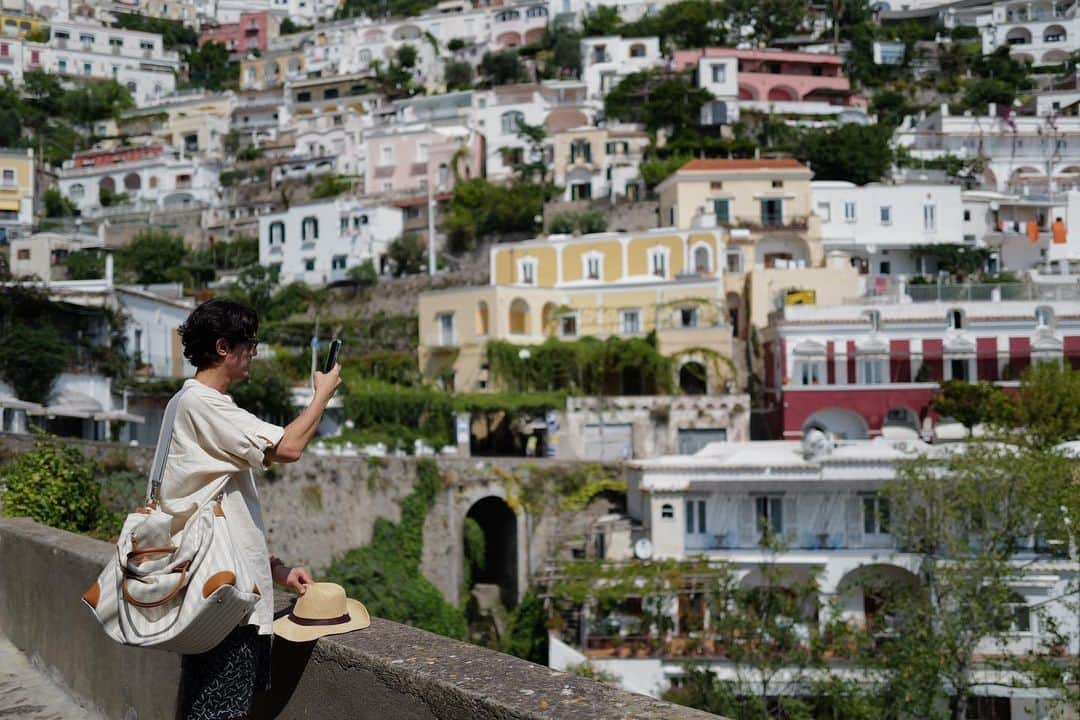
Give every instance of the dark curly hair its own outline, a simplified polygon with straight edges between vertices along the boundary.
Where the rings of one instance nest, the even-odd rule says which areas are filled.
[[[259,323],[258,315],[253,309],[242,303],[224,299],[211,299],[195,308],[184,323],[178,328],[184,350],[184,355],[199,371],[217,365],[220,361],[216,351],[216,343],[219,338],[223,339],[232,347],[238,343],[250,340],[256,336]]]

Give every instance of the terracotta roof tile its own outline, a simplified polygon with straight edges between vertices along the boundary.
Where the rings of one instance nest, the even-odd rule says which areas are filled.
[[[804,164],[794,158],[772,158],[768,159],[699,159],[691,160],[681,167],[679,171],[720,171],[784,169],[808,169]]]

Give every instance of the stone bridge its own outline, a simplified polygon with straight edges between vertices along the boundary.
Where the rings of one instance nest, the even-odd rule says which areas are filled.
[[[304,644],[275,641],[272,666],[272,690],[259,698],[253,719],[317,717],[327,720],[630,720],[703,720],[714,716],[636,695],[488,650],[376,618],[369,629]],[[26,518],[0,520],[0,654],[9,642],[33,661],[40,673],[27,672],[25,659],[16,656],[13,664],[24,682],[33,680],[37,689],[57,686],[37,679],[46,674],[62,685],[69,697],[38,698],[13,706],[0,697],[0,715],[34,718],[103,717],[113,720],[174,719],[179,665],[178,655],[124,647],[110,641],[80,601],[80,592],[94,580],[114,547],[110,544],[36,524]],[[278,595],[278,612],[286,610],[290,599]],[[5,660],[1,680],[14,670]]]

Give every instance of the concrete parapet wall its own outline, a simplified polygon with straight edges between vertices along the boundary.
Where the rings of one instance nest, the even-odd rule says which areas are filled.
[[[330,719],[460,720],[557,718],[568,720],[640,719],[697,720],[714,716],[626,692],[488,650],[376,618],[369,629],[308,644],[274,642],[272,691],[259,697],[252,719],[314,717]],[[106,543],[47,527],[23,518],[0,518],[0,632],[65,686],[81,701],[118,720],[174,718],[179,667],[178,656],[120,646],[106,636],[80,600],[80,593],[94,580],[114,547]],[[278,611],[287,608],[289,597],[278,594]]]

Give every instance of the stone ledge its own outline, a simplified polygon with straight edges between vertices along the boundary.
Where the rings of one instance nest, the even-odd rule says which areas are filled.
[[[694,720],[715,716],[620,690],[482,648],[377,618],[366,630],[303,644],[275,641],[272,691],[259,698],[253,718],[318,717],[324,719],[480,720],[489,719]],[[94,580],[113,548],[109,544],[40,525],[24,518],[1,518],[0,523],[0,632],[69,687],[76,697],[97,707],[105,717],[129,720],[174,717],[179,664],[177,655],[122,647],[108,639],[79,599],[82,591]],[[279,610],[287,608],[291,598],[279,593],[275,600]]]

